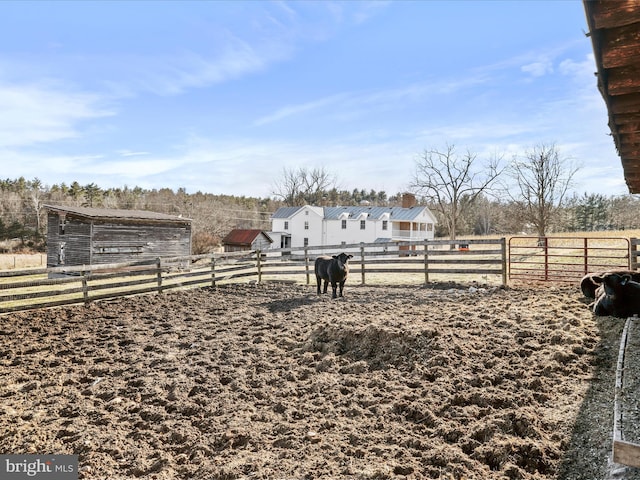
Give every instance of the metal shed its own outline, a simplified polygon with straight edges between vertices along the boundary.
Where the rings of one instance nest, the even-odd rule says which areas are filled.
[[[45,205],[48,215],[47,246],[47,267],[105,264],[166,257],[191,255],[191,220],[183,217],[147,211],[133,210],[107,209]]]

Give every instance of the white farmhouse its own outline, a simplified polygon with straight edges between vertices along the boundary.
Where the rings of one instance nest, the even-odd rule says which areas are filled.
[[[434,238],[436,219],[432,212],[425,206],[415,206],[415,197],[406,194],[403,198],[403,207],[318,207],[314,206],[282,207],[272,215],[272,231],[268,234],[274,239],[273,248],[297,248],[311,246],[369,243],[385,243],[391,241],[418,241]]]

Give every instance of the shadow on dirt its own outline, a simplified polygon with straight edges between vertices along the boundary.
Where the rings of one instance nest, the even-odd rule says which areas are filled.
[[[299,308],[317,303],[320,299],[315,295],[307,295],[284,299],[279,299],[264,303],[267,309],[268,309],[270,313],[275,313],[290,312]]]
[[[571,438],[565,455],[559,467],[558,480],[594,480],[607,478],[608,466],[611,457],[616,366],[620,339],[625,321],[616,317],[596,317],[600,340],[593,354],[595,370],[592,380],[575,422]]]

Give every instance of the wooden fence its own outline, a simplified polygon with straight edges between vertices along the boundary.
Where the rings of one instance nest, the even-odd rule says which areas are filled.
[[[0,271],[0,313],[78,303],[87,303],[97,300],[153,292],[161,293],[169,289],[214,286],[220,283],[244,281],[251,282],[284,281],[310,284],[315,283],[314,260],[319,255],[347,252],[352,254],[349,283],[374,284],[416,284],[447,280],[474,280],[490,283],[507,284],[506,239],[483,239],[479,240],[434,240],[422,242],[397,242],[307,247],[303,249],[272,249],[264,252],[254,251],[168,258],[113,264]]]

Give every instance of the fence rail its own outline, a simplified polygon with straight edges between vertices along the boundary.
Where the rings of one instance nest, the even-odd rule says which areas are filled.
[[[508,244],[509,274],[509,280],[572,282],[589,272],[599,272],[614,269],[637,269],[637,239],[606,237],[524,237],[510,237]]]
[[[310,284],[315,282],[314,263],[316,257],[323,254],[345,252],[353,255],[350,265],[350,282],[371,283],[427,283],[441,275],[443,279],[467,279],[506,284],[507,277],[506,248],[505,239],[482,240],[441,240],[340,245],[294,249],[278,249],[166,258],[123,263],[0,271],[0,313],[80,303],[129,295],[166,291],[171,289],[213,286],[223,282],[252,281],[260,283],[268,281],[286,281]]]

